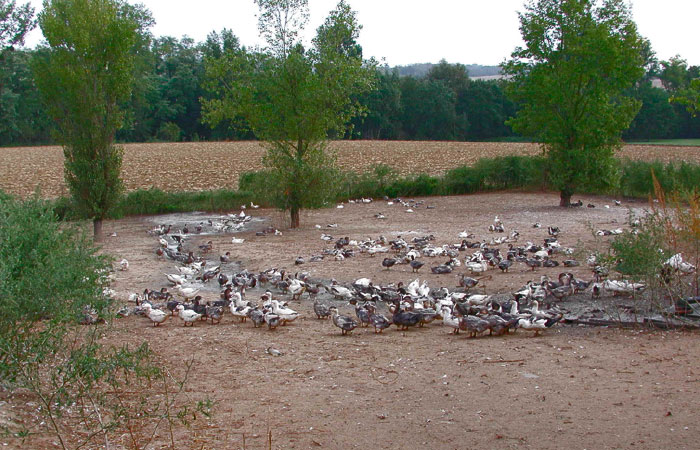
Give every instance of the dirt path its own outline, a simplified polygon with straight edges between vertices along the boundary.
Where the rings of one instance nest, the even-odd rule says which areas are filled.
[[[700,348],[697,333],[634,331],[561,325],[536,338],[521,330],[511,336],[470,339],[462,334],[455,336],[439,323],[404,332],[391,328],[378,336],[368,329],[357,329],[351,336],[342,336],[330,321],[314,318],[308,297],[290,305],[303,315],[295,323],[270,331],[242,324],[227,315],[219,326],[202,323],[187,329],[174,319],[155,329],[142,316],[118,320],[112,342],[149,343],[160,357],[179,372],[189,359],[195,362],[185,391],[195,399],[209,398],[214,401],[213,417],[182,438],[181,448],[241,449],[256,449],[267,448],[270,431],[273,448],[419,448],[442,449],[485,448],[697,448],[700,390]],[[431,275],[424,269],[446,258],[431,259],[417,276],[406,265],[383,270],[380,257],[361,255],[344,260],[293,265],[296,256],[307,258],[329,245],[320,239],[321,232],[358,239],[385,235],[388,239],[433,234],[437,244],[459,242],[458,233],[465,230],[475,233],[475,241],[498,236],[486,230],[497,214],[509,231],[518,229],[521,241],[542,242],[548,225],[560,226],[562,246],[595,245],[591,229],[624,227],[629,212],[638,213],[647,205],[627,202],[617,207],[610,198],[583,197],[596,208],[558,209],[556,194],[499,193],[458,197],[428,198],[410,214],[406,208],[381,201],[303,213],[301,230],[285,230],[283,217],[273,211],[246,210],[263,221],[236,236],[246,239],[242,244],[231,244],[231,235],[191,237],[190,247],[211,239],[215,247],[209,259],[229,250],[241,266],[255,272],[272,267],[309,271],[314,278],[348,282],[365,275],[378,284],[425,278],[432,287],[456,287],[456,275]],[[104,224],[108,237],[103,250],[130,261],[130,270],[118,273],[114,286],[120,298],[144,289],[168,286],[163,273],[172,273],[175,264],[156,258],[157,241],[145,232],[157,223],[174,223],[178,216],[129,218]],[[484,290],[489,293],[508,293],[545,273],[555,278],[561,269],[539,269],[534,274],[523,266],[514,266],[509,275],[494,271]],[[282,235],[255,236],[255,230],[270,225],[282,229]],[[579,277],[591,279],[584,263],[575,270]],[[205,299],[218,297],[218,286],[206,289]],[[284,353],[277,358],[265,352],[270,346]],[[351,308],[340,302],[341,313],[351,314]],[[379,211],[387,216],[386,221],[373,218]]]

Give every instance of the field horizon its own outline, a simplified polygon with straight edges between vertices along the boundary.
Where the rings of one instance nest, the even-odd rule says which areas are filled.
[[[231,141],[223,142],[155,143],[123,144],[124,152],[122,175],[127,191],[155,188],[170,192],[224,189],[238,189],[238,180],[241,173],[261,169],[264,149],[259,141]],[[452,168],[476,163],[480,158],[491,158],[512,155],[535,155],[541,152],[540,144],[533,143],[422,141],[330,141],[329,148],[337,154],[338,164],[342,169],[363,172],[378,164],[389,165],[402,175],[425,173],[431,175],[439,175]],[[40,146],[36,147],[0,147],[0,189],[12,195],[26,197],[36,192],[43,198],[53,198],[69,195],[63,179],[63,153],[60,146]],[[688,162],[700,164],[700,147],[625,144],[616,155],[622,159],[669,162]]]

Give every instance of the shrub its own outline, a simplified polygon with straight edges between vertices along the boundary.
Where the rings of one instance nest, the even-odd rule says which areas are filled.
[[[62,449],[86,447],[98,438],[110,449],[111,434],[128,439],[130,448],[143,448],[154,439],[158,426],[174,426],[179,413],[188,406],[177,398],[186,383],[176,381],[158,366],[147,344],[134,349],[104,345],[102,337],[107,330],[111,319],[111,299],[104,294],[108,281],[109,258],[98,255],[83,230],[75,224],[60,223],[54,211],[55,204],[33,198],[26,201],[18,201],[0,192],[0,382],[11,392],[21,390],[39,405],[37,423],[4,422],[1,430],[12,435],[26,436],[28,428],[38,427],[40,421],[46,422]],[[89,316],[92,326],[81,326]]]

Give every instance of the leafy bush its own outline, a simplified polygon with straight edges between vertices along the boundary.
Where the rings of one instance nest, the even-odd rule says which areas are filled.
[[[485,184],[484,175],[471,167],[463,166],[447,171],[444,177],[444,184],[446,192],[453,194],[470,194],[485,190],[484,182]]]
[[[158,426],[174,427],[179,413],[189,406],[178,399],[185,382],[176,382],[166,371],[162,371],[146,343],[135,349],[103,345],[103,337],[110,323],[112,300],[104,294],[108,281],[109,258],[99,255],[81,228],[73,224],[61,223],[54,212],[55,204],[33,198],[26,201],[18,201],[0,192],[0,383],[12,392],[20,389],[39,404],[37,421],[47,423],[62,449],[84,447],[99,438],[110,449],[110,435],[127,436],[131,448],[143,448],[154,439]],[[28,428],[40,425],[9,422],[2,424],[2,432],[26,437]],[[92,326],[81,326],[89,316]]]
[[[102,293],[107,281],[102,275],[109,266],[109,260],[98,255],[81,229],[59,223],[50,203],[33,198],[23,202],[3,195],[0,199],[0,287],[0,339],[4,347],[16,332],[30,326],[40,319],[51,323],[68,323],[77,321],[83,308],[88,305],[100,312],[107,305]]]
[[[637,220],[638,226],[618,236],[611,242],[609,258],[613,269],[625,276],[644,281],[647,287],[647,296],[653,307],[664,307],[673,302],[687,297],[700,295],[697,270],[691,270],[700,264],[700,204],[696,196],[677,192],[670,195],[672,201],[668,202],[660,183],[652,174],[652,181],[655,194],[648,214]],[[667,263],[673,258],[681,258],[672,265]]]

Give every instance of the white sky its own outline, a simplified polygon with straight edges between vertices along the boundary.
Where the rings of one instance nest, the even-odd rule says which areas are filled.
[[[497,65],[507,58],[516,46],[521,44],[517,11],[523,11],[523,0],[346,0],[358,14],[358,20],[363,26],[359,41],[366,57],[374,56],[392,66],[428,62],[436,63],[443,58],[452,63]],[[251,47],[262,43],[257,32],[257,9],[251,0],[141,0],[152,13],[157,24],[151,29],[155,36],[171,35],[179,38],[186,34],[198,42],[203,41],[210,32],[229,27],[244,45]],[[700,47],[697,35],[697,21],[700,16],[700,0],[632,0],[633,14],[640,33],[650,40],[659,60],[667,60],[678,53],[692,65],[700,65]],[[311,19],[306,29],[309,40],[327,15],[337,5],[337,0],[309,0]],[[42,40],[41,31],[37,29],[27,38],[27,46],[32,47]],[[41,9],[42,0],[31,0],[37,11]]]

